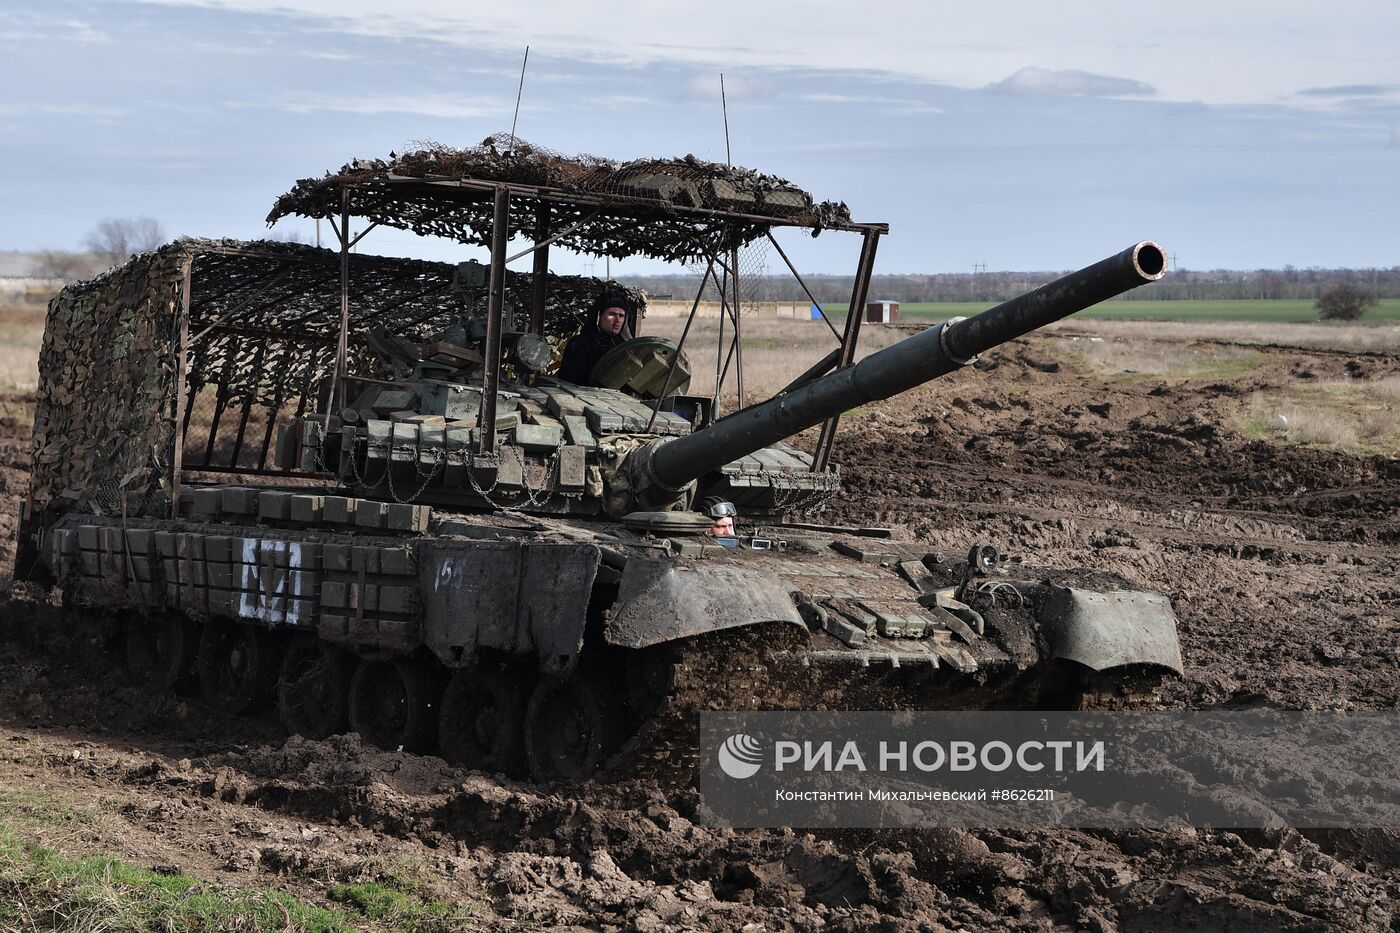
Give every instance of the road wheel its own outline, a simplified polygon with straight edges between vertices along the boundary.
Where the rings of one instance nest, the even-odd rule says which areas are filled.
[[[359,734],[363,742],[388,750],[422,752],[430,749],[435,735],[436,693],[437,679],[427,665],[409,659],[375,660],[360,660],[350,685],[348,718],[352,729]]]
[[[198,651],[199,635],[197,626],[185,617],[171,612],[152,617],[137,613],[127,615],[125,630],[127,670],[133,682],[155,694],[185,687],[191,680]]]
[[[454,673],[444,693],[439,718],[439,752],[444,759],[454,764],[517,776],[525,771],[524,717],[528,694],[524,671],[508,666],[488,663]]]
[[[280,669],[277,687],[277,699],[280,718],[288,734],[300,735],[312,739],[320,739],[347,731],[349,686],[354,670],[354,658],[338,647],[311,637],[295,640],[289,647]]]
[[[624,678],[628,707],[640,721],[653,715],[674,691],[681,672],[682,652],[673,644],[668,643],[628,652],[625,656]]]
[[[205,624],[200,638],[197,665],[201,693],[205,702],[216,710],[232,714],[248,713],[270,701],[278,670],[278,649],[273,635],[265,629],[248,625],[224,621],[211,621]]]
[[[538,781],[580,782],[589,778],[620,743],[623,726],[623,706],[601,677],[575,674],[570,676],[552,675],[543,678],[534,688],[526,711],[525,734],[527,757],[531,774]]]

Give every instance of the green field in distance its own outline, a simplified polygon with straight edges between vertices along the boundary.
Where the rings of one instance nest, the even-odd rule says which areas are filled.
[[[1234,322],[1309,322],[1319,320],[1314,303],[1311,299],[1285,299],[1281,300],[1180,300],[1158,301],[1109,301],[1078,313],[1076,318],[1138,320],[1208,320]],[[958,302],[954,303],[902,303],[900,313],[903,320],[939,320],[954,316],[970,316],[990,307],[995,303]],[[1400,299],[1382,299],[1378,305],[1367,312],[1362,321],[1400,320]],[[847,306],[829,303],[823,306],[828,315],[844,317]]]

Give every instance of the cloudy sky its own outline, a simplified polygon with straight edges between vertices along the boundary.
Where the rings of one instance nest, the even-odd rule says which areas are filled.
[[[942,0],[626,2],[611,3],[321,0],[162,0],[158,2],[0,1],[0,249],[75,248],[101,217],[151,215],[172,234],[259,236],[272,201],[296,179],[426,140],[465,146],[510,126],[523,47],[531,47],[518,133],[539,146],[618,157],[690,154],[724,160],[718,74],[725,73],[734,161],[789,178],[823,198],[845,200],[858,220],[890,222],[877,272],[1076,268],[1145,237],[1160,240],[1183,268],[1400,265],[1400,4],[1393,0],[1187,0],[1151,5],[1091,0]],[[847,272],[855,265],[856,243],[841,234],[801,241],[788,237],[803,272]],[[442,259],[468,255],[456,246],[375,230],[364,249]],[[308,236],[311,226],[286,220],[277,229]],[[639,260],[619,271],[663,271]]]

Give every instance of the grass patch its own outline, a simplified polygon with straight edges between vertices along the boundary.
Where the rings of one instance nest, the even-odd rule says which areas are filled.
[[[1162,379],[1172,381],[1221,381],[1239,377],[1258,367],[1265,357],[1258,351],[1204,344],[1183,344],[1158,341],[1089,337],[1067,339],[1053,342],[1048,349],[1078,372],[1099,376],[1111,382],[1147,379]]]
[[[1265,323],[1310,322],[1319,320],[1314,301],[1310,299],[1259,300],[1171,300],[1165,301],[1111,300],[1077,313],[1073,319],[1110,320],[1258,322]],[[901,319],[940,320],[955,316],[970,316],[994,306],[997,302],[912,302],[900,304]],[[1364,321],[1400,321],[1400,299],[1383,299],[1365,315]],[[823,308],[829,316],[845,316],[847,307],[839,304],[824,304]]]
[[[437,877],[423,865],[397,858],[392,858],[366,865],[360,874],[361,880],[334,884],[328,891],[329,900],[353,909],[365,917],[394,929],[433,930],[457,930],[483,920],[480,911],[469,905],[450,903],[430,895]]]
[[[440,900],[424,900],[392,883],[372,882],[334,884],[328,894],[332,901],[343,904],[369,919],[396,929],[429,930],[460,930],[467,924],[479,922],[483,919],[477,911]]]
[[[231,889],[181,873],[144,869],[105,854],[73,858],[59,849],[88,849],[94,844],[94,815],[66,805],[52,794],[23,790],[0,790],[0,930],[102,931],[218,931],[335,933],[360,930],[448,931],[483,926],[483,915],[469,907],[420,896],[409,874],[386,869],[372,882],[334,885],[328,891],[331,907],[319,907],[282,892]]]
[[[1343,379],[1296,385],[1277,393],[1255,392],[1237,415],[1237,428],[1247,436],[1275,443],[1328,448],[1363,454],[1393,455],[1400,452],[1400,374],[1373,380]]]
[[[351,917],[343,913],[306,905],[280,892],[223,891],[184,874],[165,874],[136,867],[105,855],[74,859],[22,837],[0,825],[0,925],[8,929],[82,931],[136,931],[153,930],[190,931],[338,931],[355,929]]]

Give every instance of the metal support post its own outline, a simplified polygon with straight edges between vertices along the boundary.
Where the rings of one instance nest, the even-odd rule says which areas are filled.
[[[846,368],[853,362],[874,264],[880,234],[879,230],[867,230],[863,242],[843,335],[840,356],[834,368],[838,370]],[[829,419],[823,424],[814,456],[812,471],[820,473],[827,469],[833,447],[840,415]]]
[[[560,239],[580,229],[600,213],[602,209],[595,209],[577,222],[538,239],[529,247],[507,257],[505,261],[507,265],[525,256],[534,254]],[[549,205],[541,201],[539,214],[545,218],[545,225],[549,224]],[[621,226],[614,229],[619,230],[625,228]]]
[[[839,361],[842,348],[838,346],[796,379],[781,390],[780,395],[791,392],[828,373]]]
[[[509,193],[505,186],[497,186],[495,190],[491,250],[482,393],[482,407],[478,421],[479,439],[478,452],[492,455],[496,450],[496,407],[499,384],[502,349],[502,331],[501,322],[504,300],[506,250],[509,237]]]
[[[727,272],[726,268],[726,278],[723,283],[715,276],[716,284],[718,288],[721,305],[721,309],[716,349],[714,391],[712,402],[712,417],[717,420],[721,413],[721,398],[722,383],[726,370],[722,368],[725,361],[724,352],[725,321],[727,314],[726,290]],[[713,267],[710,274],[714,277]]]
[[[807,285],[770,230],[765,234],[790,270],[799,285],[807,296],[813,307],[817,308],[818,312],[831,331],[834,337],[840,340],[841,336]]]
[[[347,360],[349,314],[348,305],[349,279],[349,253],[351,245],[349,238],[349,188],[342,185],[340,225],[335,229],[340,245],[341,274],[340,289],[340,322],[336,348],[335,365],[327,398],[325,417],[327,426],[332,412],[345,408],[344,391],[344,375],[346,370]]]
[[[719,388],[726,382],[730,364],[734,360],[737,346],[737,334],[730,341],[727,352],[724,343],[724,329],[726,322],[734,325],[737,331],[737,321],[730,304],[730,295],[729,282],[730,270],[728,264],[719,260],[716,254],[705,253],[709,265],[707,272],[719,296],[720,312],[720,326],[716,351],[716,367],[714,407],[715,418],[718,418],[719,406]],[[725,273],[723,278],[715,271],[716,267]]]
[[[712,259],[703,275],[689,314],[666,374],[662,389],[656,400],[650,417],[643,433],[649,433],[653,426],[661,404],[670,390],[675,372],[689,332],[696,316],[699,304],[713,267]]]
[[[170,504],[170,517],[178,520],[181,494],[181,477],[183,469],[183,453],[189,402],[186,391],[189,339],[189,318],[191,303],[192,269],[193,257],[187,257],[183,265],[176,364],[174,426]]]
[[[550,209],[548,204],[541,202],[538,208],[535,233],[536,250],[533,255],[532,284],[532,299],[529,331],[543,337],[544,331],[545,311],[548,293],[549,248],[548,243],[550,219]]]
[[[741,333],[741,308],[740,304],[738,248],[731,249],[730,258],[732,299],[731,304],[733,315],[738,397],[738,407],[742,409],[745,405],[745,389],[743,365],[743,349]]]

